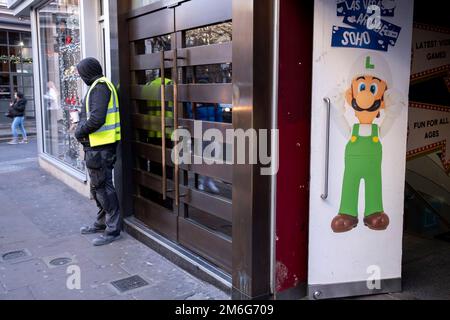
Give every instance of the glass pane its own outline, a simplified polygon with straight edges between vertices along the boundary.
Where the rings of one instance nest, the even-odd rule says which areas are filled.
[[[161,1],[159,0],[131,0],[129,4],[130,7],[129,8],[133,10],[156,2]]]
[[[12,95],[11,97],[10,87],[0,87],[0,99],[3,100],[11,100]]]
[[[33,77],[29,76],[24,76],[23,79],[23,86],[26,87],[33,87],[34,83],[33,85]]]
[[[224,43],[232,41],[232,22],[228,22],[219,24],[185,31],[185,47],[191,47],[207,45]]]
[[[7,32],[5,31],[1,31],[0,29],[0,44],[7,44]]]
[[[151,70],[145,70],[137,71],[135,72],[137,85],[147,85],[160,86],[161,82],[156,80],[160,79],[160,70],[158,69],[155,69]],[[165,72],[166,79],[169,81],[171,80],[171,76],[172,70],[170,69],[166,69]]]
[[[171,35],[163,35],[165,36],[160,36],[148,39],[136,41],[135,43],[135,47],[136,53],[137,55],[157,53],[158,52],[171,50]]]
[[[204,226],[211,230],[222,234],[230,238],[232,237],[232,223],[216,217],[198,209],[192,207],[188,207],[188,219],[199,224],[199,225]]]
[[[27,47],[23,47],[21,50],[21,57],[24,59],[28,59],[33,57],[32,48]]]
[[[52,0],[38,11],[42,67],[41,78],[43,97],[44,133],[44,152],[64,162],[68,165],[80,171],[86,171],[81,151],[82,147],[77,141],[72,132],[69,131],[70,125],[70,109],[81,109],[82,91],[82,81],[76,73],[76,64],[80,62],[81,54],[79,0]],[[24,73],[32,73],[31,68],[24,64]]]
[[[9,59],[8,48],[5,46],[0,46],[0,72],[9,72]]]
[[[219,65],[207,65],[190,67],[186,67],[186,78],[185,83],[188,84],[197,83],[195,84],[220,83],[232,83],[232,64],[221,64]]]
[[[12,45],[20,45],[21,40],[20,39],[20,33],[18,32],[9,32],[9,44]]]
[[[226,123],[232,123],[232,116],[233,106],[230,104],[215,104],[211,103],[209,104],[203,103],[183,102],[184,111],[183,118],[199,120],[204,121]]]
[[[33,65],[30,63],[23,63],[22,65],[22,69],[24,74],[32,74],[33,72]]]
[[[12,78],[12,82],[14,86],[18,86],[22,87],[23,85],[22,81],[22,77],[20,76],[13,76]]]
[[[32,46],[32,42],[31,33],[22,33],[21,35],[22,39],[21,37],[22,42],[25,47],[30,47]]]
[[[10,79],[9,74],[0,74],[0,86],[9,86],[10,84]]]

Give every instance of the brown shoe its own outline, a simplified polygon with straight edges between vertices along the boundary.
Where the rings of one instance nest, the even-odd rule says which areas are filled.
[[[383,231],[387,229],[390,223],[390,220],[388,216],[384,212],[382,213],[377,213],[369,216],[364,219],[364,223],[369,229],[377,231]]]
[[[344,214],[340,214],[334,218],[331,225],[332,230],[336,233],[343,233],[348,232],[352,230],[358,225],[359,221],[358,219],[349,215]]]

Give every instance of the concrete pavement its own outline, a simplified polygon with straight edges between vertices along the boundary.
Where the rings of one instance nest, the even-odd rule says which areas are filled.
[[[94,248],[90,242],[94,236],[80,236],[79,226],[93,222],[96,211],[95,204],[47,174],[38,167],[36,155],[36,141],[28,145],[10,146],[0,142],[0,300],[37,299],[111,299],[115,300],[158,299],[229,299],[229,296],[216,288],[197,279],[188,274],[153,251],[127,235],[121,240],[106,247]],[[403,273],[404,293],[360,298],[374,300],[450,299],[450,246],[448,242],[419,238],[408,234],[404,240]],[[148,284],[143,288],[121,293],[112,283],[135,275],[139,276]],[[78,267],[81,275],[81,290],[68,290],[67,281],[70,277],[67,273],[69,266]],[[138,284],[138,280],[132,279],[131,286]]]
[[[96,212],[95,205],[46,173],[38,167],[36,155],[36,141],[28,145],[10,146],[0,142],[0,300],[40,300],[105,299],[120,300],[189,299],[229,299],[228,295],[214,287],[191,276],[150,249],[125,234],[121,240],[106,247],[94,248],[91,244],[92,236],[83,236],[79,234],[79,226],[92,223]],[[144,287],[122,293],[115,281],[129,278],[138,275],[141,279],[132,279],[127,282],[131,289],[141,283]],[[73,283],[76,287],[79,280],[82,288],[71,290]]]

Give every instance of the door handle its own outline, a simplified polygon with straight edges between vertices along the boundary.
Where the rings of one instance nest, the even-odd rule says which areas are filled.
[[[176,130],[179,128],[178,117],[178,51],[176,47],[173,51],[174,58],[173,61],[172,84],[173,82],[173,129]],[[174,175],[175,195],[175,205],[178,207],[180,203],[180,197],[179,174],[180,169],[179,166],[179,153],[177,149],[178,143],[179,143],[177,134],[173,134],[174,140],[173,142],[174,144],[175,159],[174,170],[175,177]],[[176,38],[176,32],[175,34],[175,38],[174,42],[177,43]]]
[[[163,50],[161,53],[161,60],[160,64],[161,72],[160,76],[161,80],[161,120],[162,152],[162,192],[163,200],[167,200],[167,183],[166,160],[166,93],[165,95],[166,90],[165,81],[166,81],[165,74],[165,53]]]
[[[330,98],[327,97],[323,99],[326,104],[326,133],[325,152],[324,175],[324,179],[323,192],[320,199],[324,200],[328,199],[329,193],[329,170],[330,148],[330,136],[331,114],[331,102]]]

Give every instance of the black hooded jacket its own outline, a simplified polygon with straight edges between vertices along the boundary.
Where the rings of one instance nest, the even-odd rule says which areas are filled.
[[[90,116],[87,121],[86,104],[86,97],[84,98],[80,124],[78,125],[75,136],[85,147],[90,147],[89,142],[89,135],[99,130],[104,124],[106,120],[109,102],[111,97],[111,92],[106,84],[102,83],[98,83],[92,90],[89,99],[89,108]],[[103,76],[103,71],[99,62],[93,58],[88,58],[81,61],[77,66],[78,72],[83,81],[90,87],[95,81]]]
[[[23,98],[22,99],[14,101],[14,102],[11,108],[10,107],[10,112],[9,112],[12,117],[24,117],[27,103],[27,99]]]

